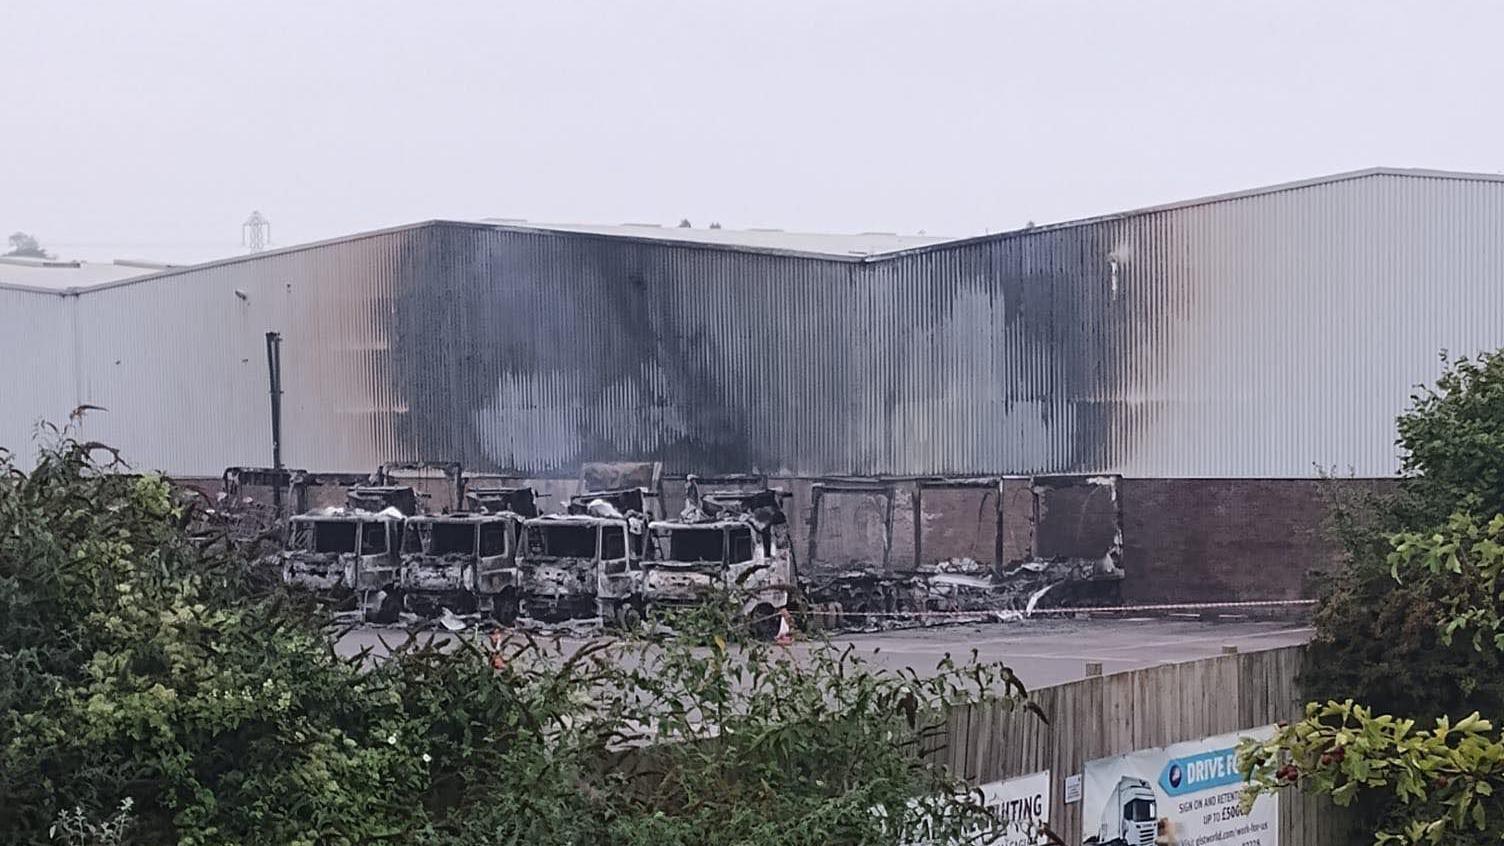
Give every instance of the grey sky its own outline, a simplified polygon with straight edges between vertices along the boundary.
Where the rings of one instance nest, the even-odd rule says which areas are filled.
[[[498,216],[560,221],[707,223],[814,230],[974,234],[1379,164],[1504,171],[1504,120],[1496,103],[1504,70],[1504,4],[1493,2],[1062,2],[938,2],[763,0],[738,2],[310,2],[306,0],[89,2],[6,2],[0,53],[0,231],[29,230],[62,253],[147,256],[199,245],[209,252],[235,250],[241,220],[255,207],[271,217],[275,242],[285,244],[427,218]]]

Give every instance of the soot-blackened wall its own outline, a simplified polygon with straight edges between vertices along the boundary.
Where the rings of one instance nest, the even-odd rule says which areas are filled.
[[[62,362],[56,390],[26,391],[0,409],[0,436],[18,441],[38,417],[56,419],[80,402],[110,409],[86,420],[85,436],[117,445],[141,467],[204,476],[270,459],[264,333],[283,333],[284,460],[304,467],[351,471],[390,461],[462,461],[468,469],[571,478],[584,461],[661,459],[671,472],[759,472],[801,477],[948,476],[1115,473],[1136,477],[1315,477],[1318,467],[1376,477],[1395,471],[1394,420],[1414,385],[1435,379],[1439,349],[1461,355],[1504,346],[1504,178],[1426,173],[1367,172],[1192,203],[873,256],[832,256],[455,222],[422,224],[182,269],[78,293],[7,298],[8,316],[26,341],[9,382],[26,386],[29,359]],[[1404,324],[1406,333],[1375,332],[1372,327]]]

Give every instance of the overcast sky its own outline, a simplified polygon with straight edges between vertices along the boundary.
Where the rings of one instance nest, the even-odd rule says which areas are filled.
[[[446,2],[5,0],[0,54],[0,234],[26,229],[63,255],[200,258],[164,252],[237,252],[241,221],[255,208],[268,215],[278,245],[436,217],[519,217],[539,221],[706,223],[822,231],[894,231],[965,236],[1375,165],[1503,172],[1504,3],[1271,0],[1152,2],[810,0]]]

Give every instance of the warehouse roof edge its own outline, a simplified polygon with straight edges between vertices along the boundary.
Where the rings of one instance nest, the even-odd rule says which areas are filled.
[[[44,287],[0,281],[0,289],[64,297],[146,283],[207,268],[219,267],[380,237],[391,234],[441,226],[526,233],[574,239],[584,239],[643,244],[668,249],[693,249],[790,257],[847,264],[873,264],[965,245],[991,242],[1171,211],[1374,177],[1402,177],[1504,183],[1504,174],[1416,168],[1378,166],[1135,208],[1129,210],[985,234],[945,239],[922,237],[907,239],[895,236],[894,241],[912,240],[929,242],[863,253],[785,248],[724,240],[696,239],[696,232],[737,233],[727,230],[666,229],[656,234],[631,233],[634,226],[598,227],[558,224],[434,218],[194,264],[166,266],[158,270],[100,283],[62,287]],[[744,230],[751,235],[777,230]]]

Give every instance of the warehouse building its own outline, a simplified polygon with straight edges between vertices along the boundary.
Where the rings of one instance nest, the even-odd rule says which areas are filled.
[[[0,445],[25,451],[37,419],[59,420],[83,403],[108,409],[86,418],[86,436],[120,446],[137,465],[189,477],[217,477],[226,466],[270,463],[265,332],[282,333],[283,453],[288,466],[353,471],[388,461],[459,461],[469,470],[526,479],[573,478],[586,461],[659,460],[670,474],[753,473],[794,482],[1118,474],[1129,566],[1136,536],[1157,534],[1159,521],[1250,515],[1307,545],[1263,550],[1297,563],[1322,547],[1309,513],[1320,471],[1384,478],[1397,469],[1393,421],[1414,386],[1437,375],[1441,350],[1464,355],[1504,344],[1504,176],[1375,169],[966,240],[621,227],[557,227],[505,221],[433,221],[184,268],[132,271],[131,278],[63,285],[0,275]],[[1243,554],[1225,570],[1251,566],[1249,536],[1212,530],[1157,558],[1170,574],[1194,561]],[[1260,590],[1231,582],[1204,589],[1247,596]],[[888,555],[905,530],[887,524],[881,541]],[[1262,593],[1299,592],[1287,582]]]

